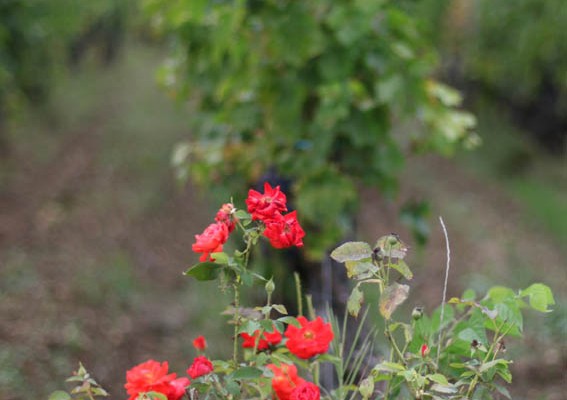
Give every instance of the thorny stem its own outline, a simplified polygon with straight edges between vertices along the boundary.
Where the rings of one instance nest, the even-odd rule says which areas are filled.
[[[513,326],[512,324],[506,329],[502,332],[500,332],[502,328],[506,325],[506,321],[503,321],[502,325],[496,328],[494,335],[494,339],[483,360],[482,363],[483,364],[487,363],[492,353],[493,355],[493,359],[495,358],[494,349],[497,344],[506,336]],[[471,382],[468,389],[467,394],[467,398],[470,398],[477,384],[478,384],[479,376],[478,373]]]

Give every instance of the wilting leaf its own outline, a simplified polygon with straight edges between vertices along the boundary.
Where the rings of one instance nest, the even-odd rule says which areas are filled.
[[[352,291],[347,303],[347,307],[349,314],[356,318],[360,312],[361,306],[364,300],[364,293],[356,286]]]
[[[385,288],[380,299],[380,312],[385,319],[389,320],[392,314],[398,306],[404,302],[407,298],[409,293],[409,286],[395,283]]]
[[[389,267],[394,269],[401,273],[406,279],[410,280],[413,278],[413,274],[409,267],[402,259],[398,259],[397,262],[388,264]]]
[[[345,265],[347,272],[347,276],[350,278],[354,277],[357,279],[365,279],[371,277],[374,273],[378,272],[378,267],[370,262],[366,261],[346,261]]]
[[[331,253],[331,257],[338,262],[355,261],[371,258],[372,254],[372,250],[368,244],[364,242],[346,242],[337,248]]]
[[[408,248],[406,244],[400,240],[400,238],[395,234],[391,234],[389,235],[383,236],[378,239],[374,248],[374,250],[377,256],[383,258],[387,257],[391,258],[402,259],[406,256]]]
[[[194,265],[184,272],[184,275],[192,277],[200,281],[207,281],[216,279],[222,267],[221,265],[213,262],[202,262]]]

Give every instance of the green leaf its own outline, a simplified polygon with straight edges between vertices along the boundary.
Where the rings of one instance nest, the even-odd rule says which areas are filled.
[[[212,262],[202,262],[194,265],[184,272],[184,275],[192,277],[200,281],[206,281],[213,280],[217,278],[222,268],[222,265]]]
[[[523,297],[529,297],[529,303],[532,308],[538,311],[545,312],[549,312],[553,311],[548,308],[548,306],[556,304],[551,289],[546,285],[540,283],[536,283],[521,291],[520,295]]]
[[[404,366],[402,364],[390,362],[383,362],[378,364],[374,367],[372,371],[381,372],[381,371],[394,373],[401,372],[406,370]]]
[[[453,386],[449,385],[436,384],[432,385],[431,390],[439,393],[448,394],[452,394],[457,393],[458,389]]]
[[[501,364],[507,366],[510,362],[509,360],[501,359],[498,359],[491,361],[481,365],[479,369],[479,372],[483,373],[496,366]]]
[[[237,370],[232,374],[232,378],[235,379],[254,379],[258,378],[262,376],[263,372],[261,369],[253,367],[242,367]]]
[[[368,244],[364,242],[347,242],[336,248],[331,254],[331,257],[338,262],[342,263],[348,261],[357,261],[367,259],[372,257],[372,250]]]
[[[389,320],[392,314],[398,306],[404,302],[407,298],[409,294],[409,286],[396,283],[384,288],[384,291],[381,296],[379,306],[380,312],[385,319]]]
[[[55,391],[49,396],[48,400],[70,400],[72,399],[70,395],[67,392],[63,391]]]
[[[339,357],[331,355],[327,353],[328,354],[323,354],[318,356],[317,360],[320,362],[329,362],[335,365],[336,366],[340,366],[342,362],[342,359]]]
[[[401,273],[406,279],[410,280],[413,278],[413,274],[408,265],[402,259],[398,259],[397,262],[395,262],[387,264],[388,266],[389,267],[394,269]]]
[[[157,392],[147,392],[145,393],[141,393],[138,395],[138,399],[142,399],[147,400],[145,399],[154,400],[167,400],[167,396],[164,395],[164,394]]]
[[[357,318],[364,300],[364,293],[360,290],[358,286],[355,286],[350,295],[347,304],[347,309],[350,315]]]
[[[245,211],[240,209],[234,213],[234,216],[240,220],[251,219],[251,215]]]
[[[507,398],[511,400],[512,398],[509,392],[506,387],[499,385],[494,385],[496,390],[501,394]],[[508,383],[510,383],[509,381]]]
[[[426,378],[433,382],[438,383],[438,384],[448,386],[449,384],[448,380],[447,379],[444,375],[437,373],[433,374],[426,375]]]
[[[215,260],[213,261],[217,264],[228,265],[230,260],[227,254],[223,252],[216,252],[211,254],[211,258]]]
[[[272,307],[281,314],[286,315],[288,314],[288,312],[285,306],[280,304],[274,304]]]
[[[290,316],[285,316],[277,319],[277,321],[278,321],[292,325],[299,328],[301,327],[301,325],[298,320],[294,317]]]

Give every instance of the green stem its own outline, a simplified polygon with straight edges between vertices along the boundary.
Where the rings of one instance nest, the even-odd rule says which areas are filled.
[[[385,320],[386,325],[385,334],[389,341],[391,345],[393,350],[394,350],[400,361],[405,367],[407,367],[407,363],[395,340],[390,329],[390,326],[389,321]]]
[[[238,336],[240,324],[240,314],[239,310],[240,306],[240,294],[239,292],[240,278],[237,274],[235,281],[233,285],[234,293],[234,327],[233,350],[233,357],[234,367],[237,368],[238,362]]]
[[[302,294],[300,277],[298,273],[294,271],[294,277],[296,289],[296,294],[298,310],[298,316],[302,316],[303,314],[303,301]]]
[[[320,376],[320,365],[318,361],[315,361],[313,364],[313,377],[314,383],[318,386],[319,386]]]
[[[512,324],[504,331],[500,334],[501,329],[506,325],[506,321],[504,321],[500,327],[496,327],[494,336],[495,340],[494,339],[484,358],[481,365],[485,364],[489,360],[490,356],[494,353],[494,349],[497,343],[500,342],[511,329],[512,328]],[[467,394],[467,398],[470,398],[477,384],[478,384],[479,376],[478,373],[471,382],[468,389]]]

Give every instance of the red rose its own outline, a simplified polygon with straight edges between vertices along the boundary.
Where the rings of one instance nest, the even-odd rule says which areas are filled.
[[[200,351],[206,349],[207,345],[206,341],[204,337],[205,336],[198,336],[198,337],[194,339],[192,343],[195,349]]]
[[[320,390],[318,386],[310,382],[305,382],[295,388],[291,394],[290,400],[320,400]]]
[[[421,356],[424,358],[429,354],[430,350],[427,344],[423,344],[421,347],[420,352],[421,352]]]
[[[302,328],[298,328],[289,324],[284,335],[288,338],[286,345],[290,352],[300,358],[307,359],[312,357],[317,354],[321,354],[327,352],[331,341],[334,337],[330,323],[325,323],[321,317],[317,317],[314,321],[308,321],[305,317],[301,316],[297,318]]]
[[[235,224],[231,217],[235,207],[232,203],[223,204],[217,213],[215,219],[216,222],[222,223],[226,225],[230,234],[235,228]]]
[[[270,333],[268,332],[263,332],[261,337],[259,340],[257,348],[259,350],[266,350],[270,346],[275,345],[282,341],[282,336],[280,332],[275,328],[274,331]],[[259,330],[256,330],[252,336],[246,333],[241,333],[241,336],[244,340],[242,346],[244,348],[254,348],[260,332]]]
[[[211,361],[204,356],[197,356],[194,360],[192,365],[188,368],[187,373],[193,380],[199,377],[207,374],[213,371],[213,366]]]
[[[305,235],[304,231],[301,227],[296,216],[296,210],[285,215],[278,214],[275,219],[266,222],[266,228],[263,233],[270,241],[271,245],[276,248],[285,248],[293,246],[302,247],[303,243],[302,239]]]
[[[178,400],[182,398],[186,393],[186,389],[190,384],[190,380],[185,377],[181,377],[183,378],[178,378],[170,382],[170,395],[168,395],[168,400]]]
[[[129,400],[135,400],[140,393],[149,392],[157,392],[165,395],[168,400],[178,400],[184,395],[185,389],[190,383],[187,378],[182,378],[176,379],[176,373],[168,374],[168,362],[159,363],[153,360],[148,361],[138,365],[127,371],[126,376],[127,383],[125,385],[128,395],[130,395]]]
[[[247,203],[248,211],[252,216],[252,220],[260,220],[265,222],[274,218],[276,214],[287,211],[285,194],[281,192],[279,186],[272,188],[270,184],[266,182],[264,185],[264,193],[262,194],[252,189],[249,190],[248,197],[245,202]]]
[[[223,244],[228,240],[229,230],[226,224],[217,222],[209,225],[201,235],[195,235],[196,242],[192,246],[192,250],[198,253],[203,253],[199,260],[199,261],[203,262],[210,258],[210,254],[216,252],[221,252]],[[212,257],[210,261],[214,261]]]
[[[268,367],[274,372],[274,376],[272,379],[272,388],[279,400],[291,400],[291,395],[297,386],[302,385],[305,381],[297,375],[297,369],[295,365],[291,364],[283,364],[279,367],[273,364],[269,364]]]

